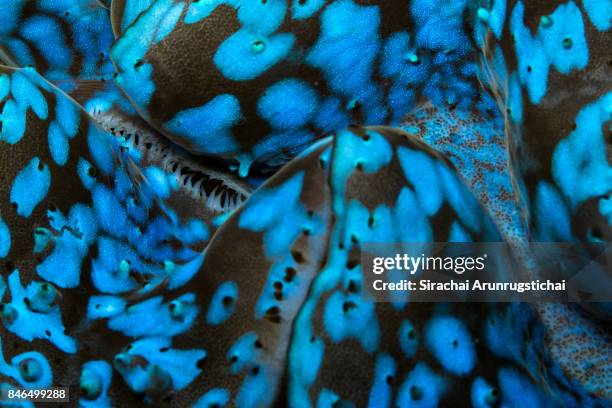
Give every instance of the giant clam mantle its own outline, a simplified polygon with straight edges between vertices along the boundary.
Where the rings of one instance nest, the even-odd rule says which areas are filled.
[[[609,406],[612,398],[610,312],[606,305],[596,308],[564,305],[488,304],[445,305],[372,303],[362,298],[359,250],[363,242],[508,241],[519,247],[530,241],[608,242],[612,223],[612,90],[610,50],[612,2],[603,0],[572,2],[437,0],[8,0],[1,5],[0,22],[0,258],[4,266],[0,280],[0,382],[3,393],[13,388],[70,387],[73,405],[89,407],[176,406],[371,406],[580,407]]]

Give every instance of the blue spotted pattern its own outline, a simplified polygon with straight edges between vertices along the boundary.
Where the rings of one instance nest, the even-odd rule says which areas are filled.
[[[612,171],[610,167],[612,102],[609,47],[612,7],[608,0],[541,2],[530,0],[453,1],[421,0],[375,2],[363,0],[7,0],[0,11],[0,256],[0,323],[0,394],[12,389],[69,386],[80,406],[309,407],[434,407],[438,406],[591,407],[611,405],[609,304],[419,304],[402,295],[387,303],[374,303],[362,286],[361,246],[366,243],[509,241],[529,263],[529,241],[608,242],[612,237]]]

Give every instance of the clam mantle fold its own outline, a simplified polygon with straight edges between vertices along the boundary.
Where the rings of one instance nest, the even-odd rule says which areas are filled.
[[[555,1],[477,0],[8,0],[0,9],[0,392],[69,386],[72,405],[91,408],[148,406],[239,407],[603,407],[612,405],[612,313],[609,303],[561,304],[477,304],[373,303],[363,289],[359,250],[365,242],[509,242],[528,259],[528,242],[608,242],[612,237],[612,4],[609,0]],[[35,406],[30,402],[16,405],[0,399],[0,406]]]

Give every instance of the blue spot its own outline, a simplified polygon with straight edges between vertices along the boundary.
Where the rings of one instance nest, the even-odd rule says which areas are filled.
[[[307,84],[303,81],[296,79],[286,79],[273,85],[263,94],[258,103],[258,113],[265,119],[275,128],[280,129],[296,128],[300,127],[308,122],[316,110],[318,102],[318,98],[316,92]]]
[[[446,390],[447,385],[444,379],[429,368],[425,363],[419,362],[409,374],[399,388],[396,400],[397,406],[405,407],[424,408],[433,408],[437,407],[441,398]]]
[[[0,13],[0,35],[4,37],[6,35],[10,34],[14,29],[18,23],[22,13],[22,8],[26,3],[22,0],[8,0],[2,3],[3,9],[3,13]]]
[[[396,365],[394,360],[388,353],[381,353],[376,357],[374,380],[369,396],[368,407],[373,408],[378,408],[389,407],[393,396],[392,382],[396,374]]]
[[[135,187],[132,182],[125,169],[121,167],[118,167],[115,172],[114,183],[114,193],[117,199],[124,202],[129,195],[134,193]],[[146,183],[150,183],[149,176],[148,178],[146,174],[149,169],[144,169],[144,173],[145,178],[140,186],[141,189],[149,188],[149,185],[142,185]],[[161,180],[163,184],[163,172]]]
[[[410,90],[406,90],[404,86],[397,84],[390,89],[386,102],[393,112],[393,116],[389,123],[395,125],[400,123],[401,121],[414,105],[414,91]]]
[[[473,242],[472,238],[468,232],[463,227],[458,221],[453,221],[450,230],[449,235],[448,242]]]
[[[40,120],[46,120],[48,115],[48,105],[43,93],[36,87],[35,82],[40,85],[42,81],[38,75],[28,67],[22,71],[13,74],[11,85],[11,91],[15,100],[24,113],[30,107]]]
[[[97,126],[90,125],[87,137],[88,148],[97,169],[106,175],[110,175],[113,171],[114,167],[114,154],[109,140],[106,134],[99,130]]]
[[[195,256],[190,254],[188,255],[194,257],[187,262],[175,267],[170,273],[170,281],[168,287],[171,290],[182,286],[189,282],[198,272],[201,268],[204,258],[204,254],[200,253]],[[166,264],[166,270],[168,267]]]
[[[548,27],[540,25],[535,37],[531,35],[529,29],[523,24],[524,14],[524,6],[520,1],[515,7],[510,18],[510,29],[515,38],[515,49],[517,56],[519,78],[522,84],[526,86],[532,103],[538,104],[546,93],[548,76],[550,65],[554,65],[560,73],[567,74],[576,69],[583,69],[587,65],[589,56],[584,31],[584,25],[581,12],[575,4],[571,1],[566,4],[560,4],[550,16],[553,24]]]
[[[499,399],[498,393],[496,389],[491,387],[483,378],[479,377],[474,380],[472,387],[471,394],[471,401],[474,408],[489,408],[496,405]]]
[[[506,9],[507,7],[506,0],[493,0],[493,6],[489,13],[488,24],[491,29],[497,38],[500,39],[503,31],[506,14]]]
[[[214,62],[216,66],[223,75],[230,80],[239,81],[253,80],[275,65],[287,56],[293,46],[295,38],[292,34],[278,34],[267,37],[262,35],[257,35],[243,28],[225,40],[219,47],[214,57]],[[253,44],[262,43],[265,48],[260,52],[253,52]]]
[[[319,394],[316,406],[318,408],[332,408],[336,407],[349,408],[355,408],[354,404],[349,401],[342,399],[338,394],[327,388],[322,388]]]
[[[286,1],[280,0],[258,1],[244,1],[228,0],[235,3],[234,7],[238,10],[238,18],[244,27],[254,34],[264,35],[269,34],[277,30],[283,22],[287,10]]]
[[[165,15],[163,19],[160,23],[157,29],[155,34],[154,43],[158,43],[162,41],[173,31],[181,16],[184,6],[184,2],[181,2],[174,5]]]
[[[76,104],[69,99],[57,92],[55,112],[56,114],[56,121],[69,139],[74,137],[78,131],[81,118],[79,109],[77,104]]]
[[[380,24],[380,12],[377,6],[360,6],[351,1],[331,2],[321,15],[321,33],[317,42],[306,56],[306,63],[322,71],[332,91],[360,104],[366,123],[383,123],[387,112],[382,101],[382,95],[372,79],[375,61],[381,45],[379,32]]]
[[[5,99],[9,94],[11,87],[10,80],[10,76],[6,74],[0,74],[0,101]]]
[[[94,204],[94,208],[101,228],[105,231],[117,237],[126,237],[129,231],[136,228],[134,224],[129,221],[126,211],[112,191],[102,184],[98,184],[94,189],[92,196],[92,200]]]
[[[299,172],[290,179],[279,186],[274,188],[262,189],[248,201],[240,215],[239,227],[245,229],[258,232],[265,231],[264,238],[265,252],[267,256],[275,256],[287,252],[304,228],[313,226],[305,208],[300,201],[304,172]],[[280,207],[284,211],[279,211]]]
[[[422,151],[408,149],[403,147],[398,150],[398,155],[402,169],[407,179],[414,187],[417,199],[421,206],[428,216],[431,216],[438,211],[443,201],[444,195],[442,186],[440,184],[440,179],[438,171],[438,163],[428,154]]]
[[[28,218],[34,209],[46,196],[49,190],[51,182],[51,173],[47,165],[42,163],[38,157],[34,157],[24,168],[20,170],[12,184],[10,195],[10,202],[17,204],[17,213],[21,216]]]
[[[155,85],[152,80],[153,66],[149,63],[143,61],[157,30],[149,28],[158,26],[173,5],[173,0],[161,0],[153,2],[149,8],[142,12],[132,25],[124,31],[111,50],[111,57],[117,67],[118,73],[115,82],[129,95],[131,100],[147,115],[146,108],[155,90]]]
[[[111,318],[108,323],[108,327],[112,330],[118,331],[125,335],[130,337],[161,336],[172,337],[185,332],[190,329],[198,313],[198,308],[194,305],[195,295],[191,294],[185,294],[168,303],[162,303],[163,297],[157,297],[135,304],[129,306],[120,314]]]
[[[338,214],[342,213],[346,184],[349,177],[356,169],[359,166],[364,173],[370,174],[378,172],[381,168],[385,167],[391,160],[393,152],[387,140],[381,135],[375,132],[371,131],[366,132],[368,136],[367,140],[347,130],[343,130],[337,134],[335,141],[334,158],[333,157],[334,169],[332,176],[331,183],[334,190],[333,207],[334,211]]]
[[[410,9],[416,24],[416,44],[420,47],[438,51],[451,50],[465,54],[469,48],[470,42],[463,30],[463,15],[467,4],[466,0],[455,1],[451,3],[446,2],[443,0],[415,0],[410,3]]]
[[[55,244],[51,253],[45,260],[36,267],[37,273],[45,279],[63,288],[78,286],[80,279],[81,265],[83,260],[87,253],[88,248],[94,241],[97,235],[98,225],[93,211],[88,207],[82,204],[75,204],[70,211],[68,219],[60,228],[60,234],[54,238]],[[62,270],[62,273],[57,273],[58,270]]]
[[[398,331],[398,338],[400,346],[406,357],[411,358],[415,356],[418,350],[419,346],[419,340],[417,335],[416,330],[412,323],[407,320],[403,320]]]
[[[0,139],[10,144],[15,144],[20,141],[24,134],[26,126],[26,113],[17,104],[14,100],[7,100],[4,105],[2,112],[1,118],[3,125],[2,130],[0,133]]]
[[[25,299],[34,296],[37,291],[39,284],[34,282],[30,283],[26,289],[22,286],[18,270],[14,270],[8,278],[8,285],[11,295],[11,302],[5,305],[5,309],[10,308],[14,313],[14,318],[11,322],[4,321],[4,324],[7,329],[28,342],[37,339],[45,339],[49,341],[59,349],[66,353],[76,353],[76,340],[70,337],[65,334],[65,328],[62,323],[61,312],[58,305],[54,305],[44,313],[33,312],[26,304]]]
[[[92,280],[95,287],[102,293],[116,294],[126,292],[137,288],[137,284],[125,273],[120,273],[119,267],[122,260],[127,260],[134,268],[142,273],[150,272],[151,268],[146,266],[140,259],[133,249],[128,246],[108,237],[102,236],[98,240],[98,250],[99,258],[92,261]]]
[[[508,107],[510,110],[509,114],[510,118],[513,122],[518,124],[522,123],[523,119],[523,95],[521,91],[520,84],[518,77],[516,72],[513,72],[510,77],[508,94]]]
[[[49,148],[51,156],[56,163],[61,166],[65,165],[68,159],[69,155],[69,145],[67,136],[64,131],[57,123],[54,122],[49,125],[48,138]]]
[[[252,372],[247,375],[242,384],[239,391],[236,402],[238,407],[245,407],[266,406],[270,405],[274,393],[269,392],[270,386],[265,367],[259,367],[258,373]]]
[[[323,6],[326,2],[326,0],[309,0],[305,1],[294,1],[292,5],[292,9],[291,14],[294,20],[299,20],[308,19],[317,13]]]
[[[79,405],[85,408],[111,408],[111,402],[107,395],[112,379],[112,368],[110,364],[103,360],[98,360],[96,361],[89,361],[84,364],[82,369],[80,381],[80,387],[88,389],[92,387],[96,388],[99,393],[97,397],[93,399],[87,399],[83,398],[79,399]]]
[[[98,296],[93,296],[89,299],[87,311],[87,319],[95,319],[108,318],[116,316],[123,312],[127,304],[127,302],[119,297],[113,296],[107,296],[102,295]]]
[[[582,4],[585,9],[588,16],[595,27],[600,31],[606,31],[610,29],[612,25],[612,3],[608,0],[583,0]]]
[[[223,407],[227,405],[230,399],[230,393],[225,389],[216,388],[209,391],[205,394],[194,404],[193,408],[208,408],[214,406]]]
[[[367,353],[371,353],[378,349],[380,335],[380,331],[375,312],[375,304],[369,300],[364,300],[359,296],[347,295],[337,291],[331,295],[326,304],[323,315],[323,320],[326,331],[332,341],[337,343],[347,339],[352,338],[360,342],[362,346]]]
[[[176,114],[174,118],[164,124],[169,131],[185,138],[192,146],[200,151],[211,153],[224,153],[236,151],[238,147],[231,133],[231,129],[240,119],[241,115],[239,102],[235,96],[228,94],[223,94],[217,96],[203,106],[184,110]],[[208,126],[201,126],[205,122]]]
[[[177,235],[181,240],[183,242],[190,245],[196,243],[207,240],[209,238],[210,234],[206,225],[202,220],[194,218],[187,220],[184,226],[177,231]]]
[[[52,386],[53,382],[53,375],[50,365],[47,360],[42,354],[33,351],[24,353],[14,356],[9,365],[4,359],[2,348],[2,343],[0,338],[0,373],[6,378],[11,378],[18,383],[25,389],[29,389],[44,388]]]
[[[188,8],[184,18],[184,24],[192,24],[196,23],[209,16],[216,8],[222,4],[229,3],[233,0],[218,0],[212,2],[208,1],[202,2],[201,1],[195,2],[191,2]]]
[[[0,215],[0,258],[3,258],[7,256],[10,250],[11,246],[11,237],[10,230]],[[1,293],[0,298],[1,300]]]
[[[315,381],[323,359],[325,344],[321,338],[314,337],[309,325],[305,324],[307,319],[313,314],[314,304],[310,302],[305,305],[305,309],[297,317],[297,325],[295,339],[291,344],[288,372],[293,373],[290,377],[290,387],[293,391],[289,394],[289,406],[303,407],[310,406],[309,387]]]
[[[7,76],[3,77],[1,93],[6,97],[9,85],[14,99],[10,99],[6,100],[0,118],[3,124],[0,134],[0,140],[3,140],[10,144],[17,144],[22,138],[26,130],[26,115],[30,107],[39,119],[46,120],[48,113],[47,101],[40,91],[33,82],[37,80],[40,84],[39,78],[28,69],[24,69],[14,73],[10,81]]]
[[[144,169],[144,175],[149,187],[153,190],[157,197],[164,199],[168,198],[176,186],[171,184],[171,180],[175,180],[174,175],[170,175],[163,170],[157,167],[151,166]],[[126,190],[128,190],[132,188],[131,181],[125,184],[129,186]]]
[[[500,312],[493,312],[488,315],[484,323],[483,331],[485,343],[491,352],[497,356],[513,360],[522,365],[524,364],[523,354],[522,356],[524,328],[528,326],[529,322],[527,314],[524,309],[517,307],[512,307]]]
[[[417,201],[417,198],[411,189],[403,186],[397,199],[396,206],[394,210],[394,226],[397,232],[398,241],[403,242],[429,242],[433,240],[433,230],[428,218]]]
[[[235,305],[238,298],[238,286],[233,282],[226,282],[221,284],[214,294],[209,307],[206,318],[207,323],[211,325],[217,325],[223,323],[232,316],[235,310]]]
[[[469,228],[472,232],[479,233],[483,230],[483,226],[487,228],[487,232],[494,235],[488,239],[493,239],[498,234],[493,230],[491,230],[491,224],[490,219],[486,218],[485,214],[482,210],[478,202],[464,183],[459,177],[457,173],[444,166],[439,166],[439,172],[448,202],[458,215],[465,226]]]
[[[536,226],[536,237],[539,242],[557,242],[570,241],[572,236],[570,222],[570,215],[567,205],[555,187],[546,182],[542,181],[537,185],[534,200],[533,216]]]
[[[584,107],[578,114],[576,118],[576,129],[559,142],[553,153],[552,162],[552,171],[554,180],[558,185],[565,199],[569,202],[570,208],[574,210],[585,201],[592,197],[601,196],[608,193],[612,184],[612,167],[609,163],[607,157],[606,136],[604,132],[604,124],[609,123],[612,116],[612,92],[608,92],[594,102]]]
[[[84,187],[90,190],[95,186],[96,180],[93,174],[95,174],[96,170],[88,161],[82,158],[79,158],[77,166],[77,173]]]
[[[262,351],[256,348],[257,334],[253,332],[248,332],[240,337],[231,347],[228,352],[226,357],[231,363],[230,373],[234,374],[238,374],[246,368],[252,366],[261,352]]]
[[[599,210],[602,215],[607,219],[608,224],[612,225],[612,197],[606,197],[608,198],[604,198],[600,199],[599,204]]]
[[[469,373],[473,368],[476,363],[476,350],[472,338],[462,322],[454,317],[446,316],[434,317],[430,319],[425,328],[425,343],[427,347],[445,369],[454,374],[459,375],[464,375]]]
[[[34,66],[36,63],[31,51],[25,42],[19,39],[15,38],[11,38],[6,41],[7,47],[18,60],[21,61],[23,66]]]
[[[43,15],[35,15],[22,22],[19,32],[22,37],[32,43],[43,56],[50,66],[49,70],[59,69],[70,66],[72,58],[69,48],[63,35],[63,30],[59,23],[50,17]]]
[[[540,27],[537,34],[544,47],[544,50],[550,63],[561,73],[567,75],[573,70],[583,69],[587,66],[589,57],[588,48],[585,36],[583,19],[581,11],[575,3],[571,1],[567,3],[559,5],[550,16],[553,21],[552,26],[548,28]]]
[[[189,385],[202,371],[196,366],[200,360],[206,357],[206,352],[202,350],[180,350],[171,348],[171,339],[163,337],[149,337],[133,342],[128,352],[118,354],[114,360],[116,368],[133,391],[141,393],[150,388],[153,381],[168,376],[173,390],[180,391]],[[148,363],[146,367],[132,363],[135,356],[145,357]]]

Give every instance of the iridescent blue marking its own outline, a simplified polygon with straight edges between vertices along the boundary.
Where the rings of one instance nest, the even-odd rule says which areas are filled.
[[[222,407],[227,405],[230,399],[230,393],[225,389],[217,388],[209,391],[205,394],[194,404],[193,408],[208,408],[212,406],[217,406]]]
[[[350,100],[358,101],[362,107],[365,123],[383,123],[386,115],[381,93],[376,87],[372,78],[374,67],[375,58],[381,46],[381,40],[379,35],[380,21],[380,14],[378,8],[372,6],[368,7],[360,6],[349,0],[330,4],[323,12],[321,16],[321,32],[317,42],[306,56],[306,62],[322,71],[331,89]]]
[[[7,256],[10,250],[11,246],[11,234],[9,228],[4,221],[0,214],[0,258],[3,258]],[[0,298],[1,300],[1,293]]]
[[[401,349],[406,357],[411,358],[415,356],[418,350],[419,346],[419,339],[417,335],[416,330],[411,322],[404,320],[401,324],[397,334]]]
[[[448,385],[446,381],[423,362],[419,362],[407,376],[400,386],[396,399],[396,404],[403,407],[408,406],[418,408],[433,408],[438,406],[439,402],[446,390]]]
[[[374,380],[369,396],[368,407],[373,408],[385,408],[390,406],[393,396],[392,381],[394,380],[396,373],[396,363],[392,356],[386,353],[381,353],[376,357]]]
[[[285,79],[273,85],[263,94],[258,103],[258,108],[259,114],[271,124],[274,128],[281,129],[285,129],[298,128],[306,124],[311,118],[317,108],[318,102],[318,96],[315,90],[305,82],[297,79]]]
[[[497,403],[499,399],[498,391],[487,383],[482,377],[477,377],[474,381],[472,385],[471,394],[471,401],[474,408],[489,408]]]
[[[549,27],[539,26],[535,37],[531,35],[530,31],[524,24],[524,6],[522,2],[518,2],[514,8],[510,20],[510,29],[515,37],[515,47],[518,65],[518,75],[521,82],[527,89],[530,101],[535,104],[539,103],[546,94],[549,70],[552,64],[560,73],[568,74],[573,70],[585,68],[588,62],[589,54],[584,32],[584,25],[581,12],[574,2],[559,5],[549,17],[555,22]]]
[[[89,361],[84,364],[82,369],[79,386],[82,398],[81,397],[78,404],[86,408],[111,408],[111,401],[107,394],[112,381],[112,368],[110,364],[102,359],[96,361]]]
[[[287,56],[294,45],[295,37],[291,34],[278,34],[272,35],[256,34],[246,29],[241,29],[226,39],[219,47],[214,56],[214,63],[221,73],[227,78],[234,81],[243,81],[255,79]]]
[[[22,387],[26,389],[46,388],[53,385],[53,375],[50,364],[44,356],[37,352],[27,352],[14,356],[9,365],[4,359],[2,348],[2,340],[0,337],[0,373],[5,376],[13,379]]]
[[[380,330],[378,320],[375,311],[375,304],[367,300],[363,300],[359,294],[350,295],[346,295],[341,292],[334,292],[330,297],[325,306],[323,314],[323,320],[326,332],[332,341],[336,343],[352,338],[360,342],[363,348],[367,353],[371,353],[377,350],[379,346],[380,336]]]
[[[583,0],[582,4],[586,12],[594,26],[600,31],[605,31],[609,30],[612,26],[612,3],[606,0]]]
[[[604,135],[604,124],[609,123],[612,117],[612,92],[608,92],[597,100],[585,106],[578,114],[576,118],[576,128],[565,138],[559,142],[554,151],[552,161],[552,169],[554,179],[573,211],[583,202],[592,197],[602,196],[609,193],[612,182],[612,168],[608,161],[606,142]]]
[[[440,364],[448,371],[457,375],[466,375],[472,370],[476,363],[476,352],[474,343],[468,331],[462,322],[456,318],[449,316],[431,317],[425,328],[425,343],[430,352],[434,355]]]
[[[118,315],[123,312],[128,303],[119,297],[115,296],[93,296],[89,299],[87,311],[87,319],[93,319],[110,318]]]
[[[249,332],[238,338],[238,339],[230,348],[226,357],[231,363],[230,372],[233,374],[238,374],[246,368],[251,368],[256,362],[261,350],[257,349],[256,345],[257,335],[253,332]]]
[[[8,287],[11,294],[11,302],[4,305],[6,315],[8,309],[13,312],[8,321],[3,319],[4,327],[26,341],[31,341],[35,339],[46,339],[52,343],[62,351],[68,353],[76,353],[76,340],[65,334],[65,329],[62,323],[61,312],[59,306],[55,305],[47,313],[37,313],[30,310],[24,301],[25,297],[31,297],[37,285],[31,284],[26,288],[23,287],[20,280],[19,272],[16,269],[8,278]]]
[[[237,285],[233,282],[223,282],[215,292],[211,301],[206,317],[207,324],[218,325],[223,323],[232,316],[235,310],[235,306],[239,294]]]
[[[237,145],[231,133],[231,129],[240,119],[240,104],[235,96],[228,94],[222,94],[214,98],[201,107],[187,109],[178,113],[169,121],[163,125],[171,131],[186,138],[192,145],[200,149],[204,149],[211,153],[220,153],[237,150]],[[202,123],[207,123],[207,126],[202,126]]]
[[[21,217],[29,218],[36,206],[47,196],[51,183],[51,173],[49,167],[41,161],[38,157],[34,157],[26,166],[19,171],[12,184],[10,194],[10,202],[16,204],[16,211]]]
[[[272,257],[287,252],[290,246],[306,226],[312,226],[310,218],[299,199],[302,188],[304,173],[300,172],[284,183],[276,188],[261,192],[254,200],[250,201],[241,214],[239,224],[240,228],[258,232],[264,232],[264,244],[266,256]],[[277,210],[281,202],[285,211],[281,212]]]
[[[194,304],[196,295],[190,294],[186,294],[177,298],[170,302],[163,303],[163,297],[157,297],[129,306],[120,314],[111,318],[108,323],[109,328],[130,337],[159,336],[173,337],[189,330],[193,324],[198,314],[198,307]]]
[[[180,391],[189,385],[198,375],[201,371],[197,366],[197,362],[206,357],[206,352],[202,350],[182,350],[171,348],[171,342],[169,338],[161,337],[150,337],[133,342],[129,351],[116,355],[114,359],[114,366],[119,372],[133,391],[144,393],[157,386],[156,382],[162,381],[166,387],[171,387],[176,391]],[[134,364],[134,359],[143,357],[147,360],[147,365]]]

